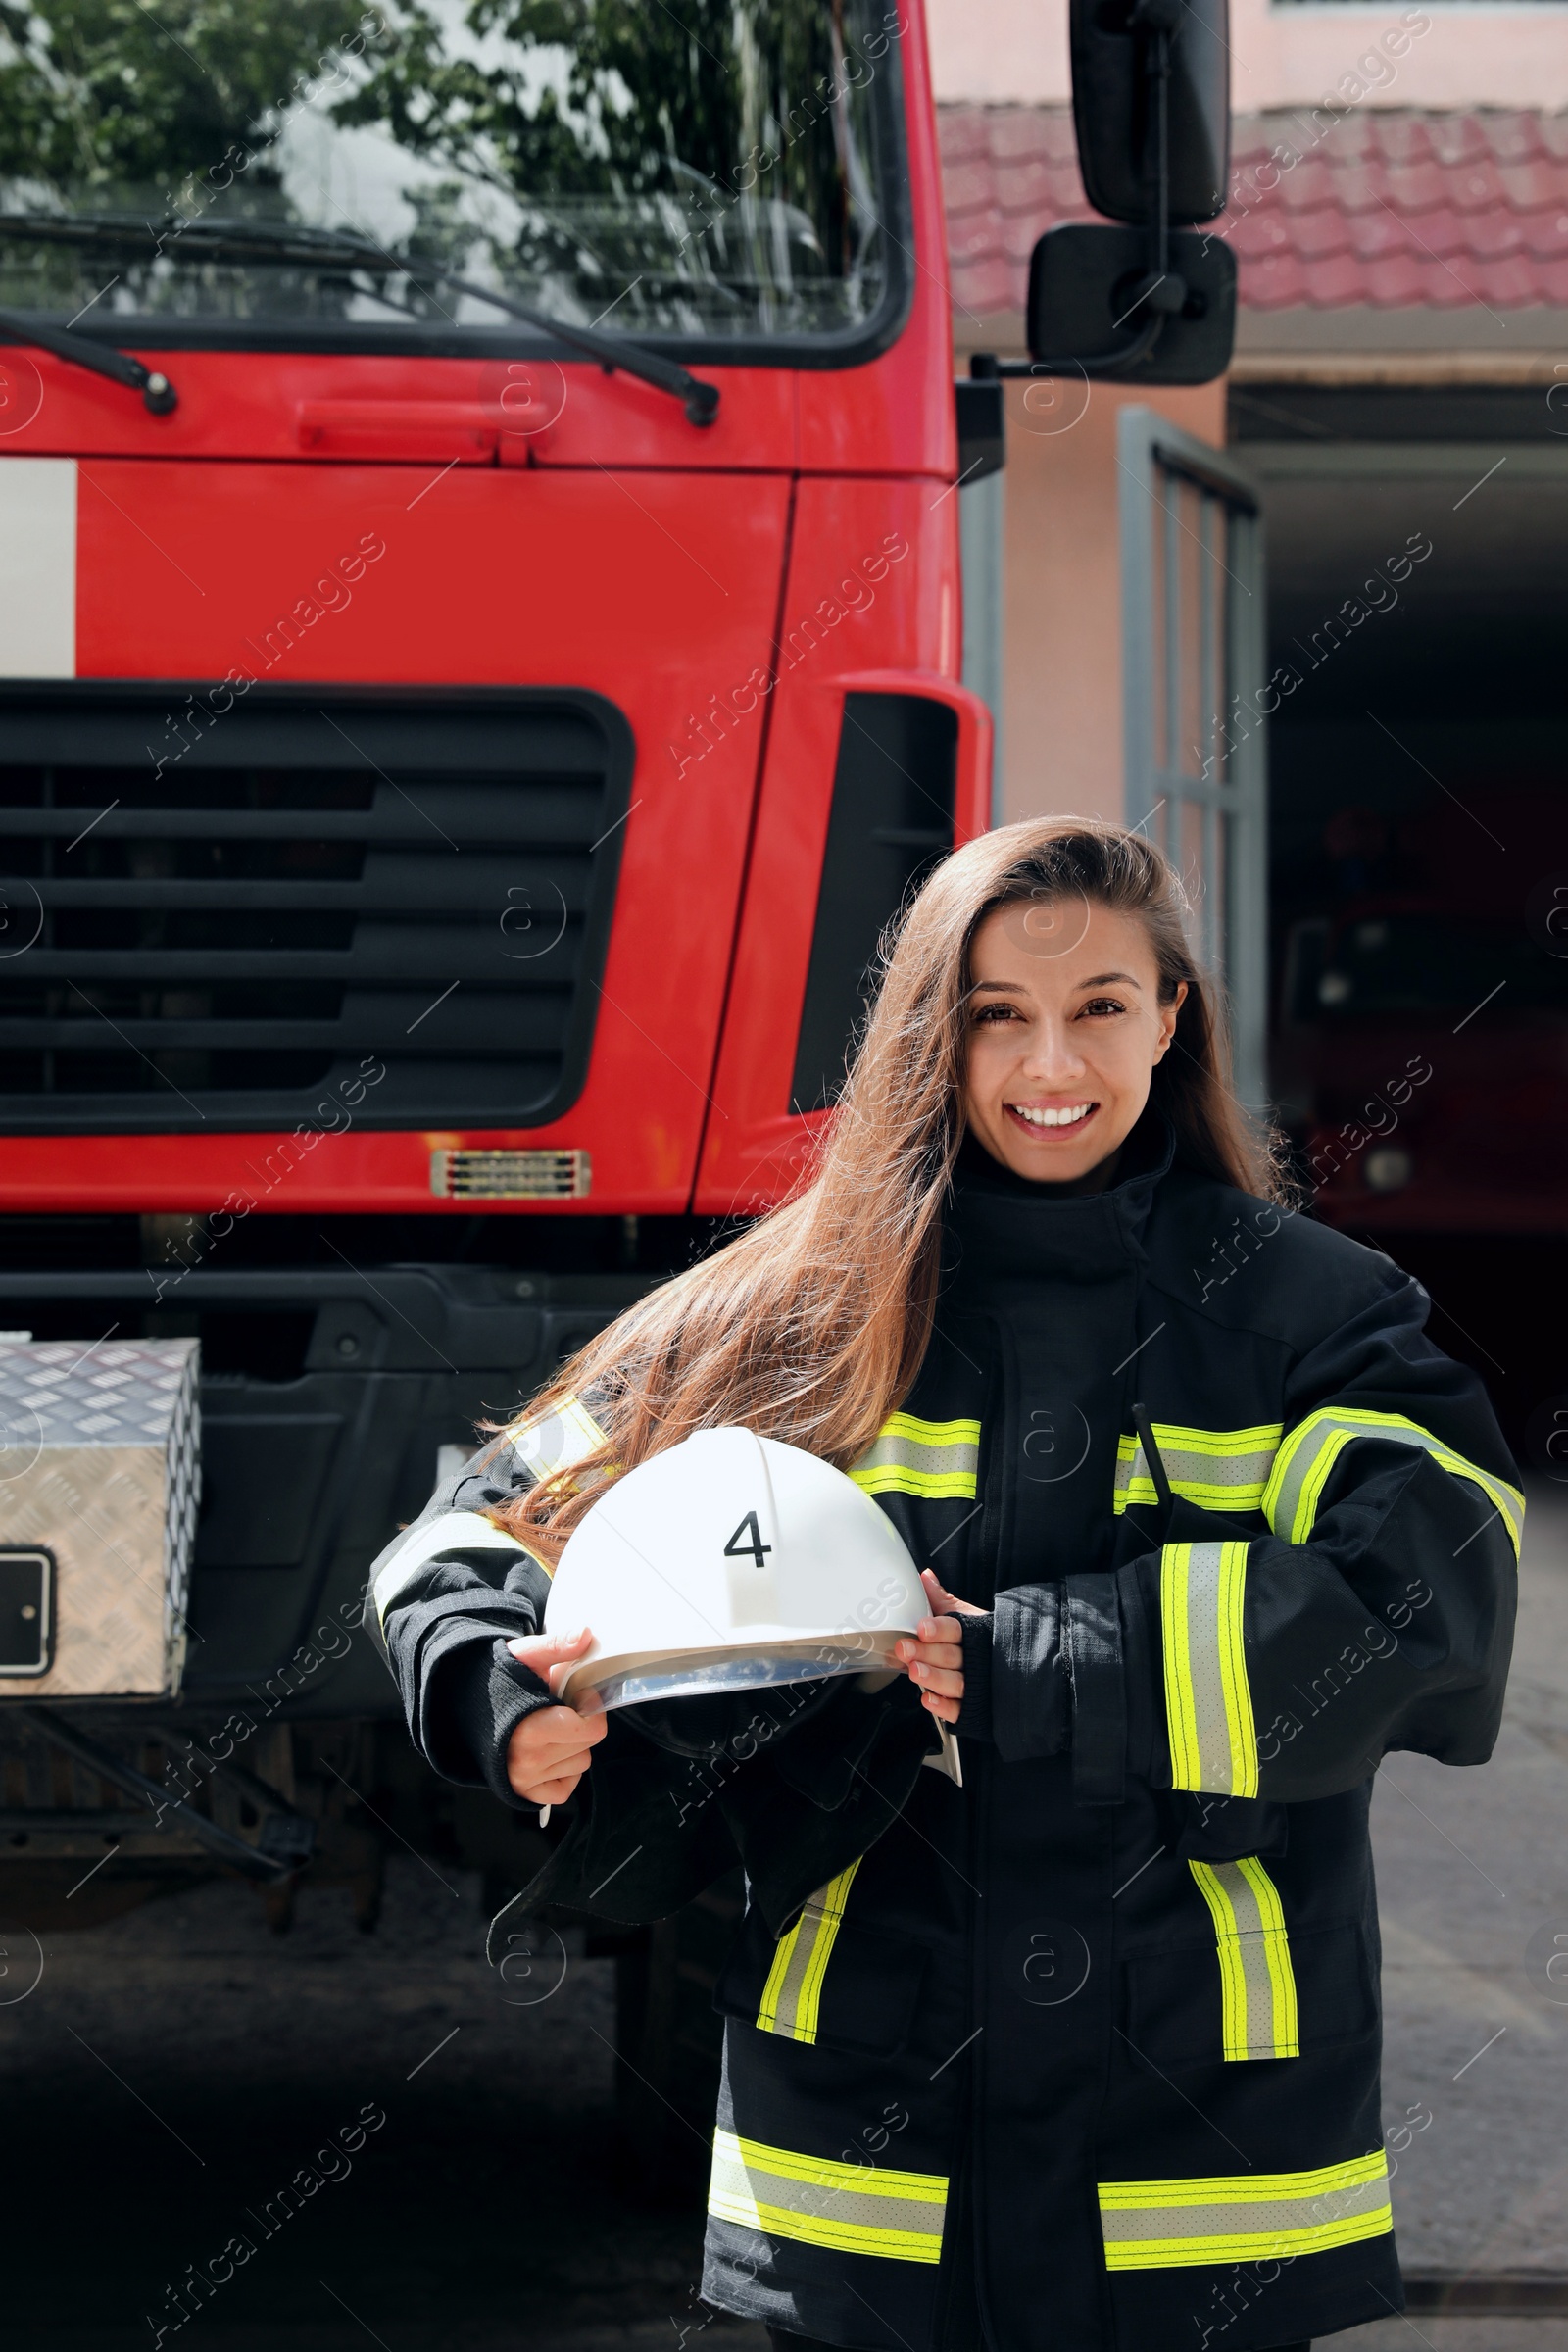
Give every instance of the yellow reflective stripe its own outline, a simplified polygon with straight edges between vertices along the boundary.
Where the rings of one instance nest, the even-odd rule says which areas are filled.
[[[780,2031],[778,2019],[781,2003],[789,2012],[792,1978],[797,1966],[801,1931],[806,1919],[803,1911],[802,1919],[778,1940],[763,1991],[756,2025],[759,2031],[776,2033]]]
[[[944,1422],[934,1422],[904,1412],[896,1412],[885,1422],[879,1435],[905,1437],[918,1444],[940,1446],[961,1445],[978,1446],[981,1429],[979,1419],[960,1419]]]
[[[873,1444],[848,1473],[868,1494],[901,1492],[928,1498],[972,1498],[976,1495],[981,1425],[977,1419],[932,1422],[905,1413],[895,1413],[886,1421]]]
[[[1188,1865],[1213,1918],[1221,1979],[1223,2056],[1228,2061],[1297,2057],[1299,2053],[1297,1992],[1282,1903],[1271,1879],[1255,1856],[1214,1865],[1192,1860]]]
[[[816,2037],[823,1979],[839,1930],[852,1882],[859,1865],[858,1858],[823,1888],[820,1898],[812,1898],[803,1912],[803,1921],[809,1913],[814,1917],[814,1929],[802,1990],[796,2038],[814,2044]],[[818,1914],[814,1907],[817,1899],[822,1903]]]
[[[758,2029],[814,2045],[817,2034],[822,1984],[853,1880],[860,1862],[858,1858],[808,1899],[796,1924],[779,1939],[756,2022]]]
[[[885,2170],[869,2162],[852,2165],[776,2148],[719,2130],[715,2133],[708,2211],[715,2217],[769,2235],[845,2252],[935,2264],[940,2259],[948,2185],[946,2177]]]
[[[1212,1431],[1152,1422],[1152,1433],[1173,1492],[1206,1509],[1241,1511],[1258,1511],[1283,1431],[1282,1424],[1260,1425],[1239,1430]],[[1130,1505],[1154,1505],[1158,1498],[1152,1476],[1144,1457],[1141,1438],[1133,1432],[1119,1437],[1112,1510],[1119,1515]]]
[[[1162,1550],[1160,1597],[1165,1696],[1174,1788],[1253,1797],[1258,1789],[1258,1761],[1254,1724],[1243,1645],[1243,1617],[1248,1547],[1245,1542],[1167,1544]]]
[[[530,1483],[538,1483],[573,1466],[604,1446],[607,1435],[577,1396],[569,1396],[544,1411],[522,1420],[509,1432],[509,1442],[517,1465],[528,1474]]]
[[[879,1465],[863,1467],[858,1465],[849,1472],[851,1479],[865,1492],[872,1494],[895,1492],[930,1498],[954,1497],[973,1499],[977,1490],[976,1472],[932,1473],[897,1465]]]
[[[1388,2233],[1393,2228],[1386,2151],[1379,2149],[1350,2162],[1298,2173],[1188,2180],[1101,2183],[1098,2191],[1108,2270],[1202,2266],[1312,2253]]]
[[[1523,1493],[1468,1461],[1407,1416],[1350,1407],[1329,1406],[1307,1417],[1283,1442],[1260,1505],[1271,1529],[1293,1544],[1308,1541],[1327,1482],[1340,1453],[1359,1437],[1415,1446],[1429,1453],[1444,1469],[1480,1487],[1504,1520],[1516,1554],[1520,1547],[1525,1505]]]

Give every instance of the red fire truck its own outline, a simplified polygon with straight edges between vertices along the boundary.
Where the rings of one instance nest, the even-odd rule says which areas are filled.
[[[78,1379],[129,1342],[200,1341],[202,1490],[179,1669],[163,1694],[83,1693],[43,1651],[38,1600],[16,1605],[0,1673],[5,1854],[40,1917],[113,1845],[72,1919],[219,1861],[262,1879],[281,1920],[298,1864],[348,1871],[373,1915],[376,1838],[361,1797],[418,1844],[526,1876],[527,1834],[411,1767],[384,1674],[353,1627],[367,1562],[486,1418],[506,1414],[589,1332],[737,1217],[778,1200],[835,1091],[879,930],[932,860],[989,821],[989,715],[961,684],[955,393],[934,120],[918,0],[730,8],[553,11],[550,38],[493,40],[416,12],[240,11],[232,35],[266,34],[240,87],[219,10],[147,29],[137,63],[162,185],[130,184],[137,154],[89,170],[35,112],[0,204],[0,1311],[19,1348],[64,1343]],[[135,143],[87,73],[94,153]],[[37,61],[37,110],[80,62],[64,38]],[[108,1544],[114,1508],[88,1479],[69,1506]]]
[[[788,1190],[840,1083],[879,935],[932,862],[990,821],[989,714],[961,683],[958,486],[1001,463],[1001,368],[981,362],[955,394],[935,125],[919,0],[569,0],[546,10],[389,3],[346,24],[334,0],[219,0],[87,23],[64,0],[39,0],[0,70],[0,1850],[18,1916],[83,1924],[168,1882],[225,1867],[260,1882],[281,1926],[302,1871],[348,1878],[370,1924],[384,1832],[515,1886],[534,1875],[542,1832],[417,1765],[358,1618],[366,1565],[439,1475],[615,1310]],[[1168,231],[1218,212],[1227,179],[1223,0],[1140,0],[1074,14],[1086,176],[1117,227],[1071,224],[1041,241],[1029,294],[1035,364],[1197,382],[1224,368],[1235,294],[1228,248]]]

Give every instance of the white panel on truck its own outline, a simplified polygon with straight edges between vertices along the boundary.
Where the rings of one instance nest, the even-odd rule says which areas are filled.
[[[76,675],[76,535],[77,468],[74,459],[0,457],[0,676],[15,678],[63,678]]]

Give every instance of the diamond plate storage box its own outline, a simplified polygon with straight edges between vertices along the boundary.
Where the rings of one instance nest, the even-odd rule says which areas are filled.
[[[0,1562],[8,1557],[29,1597],[16,1608],[0,1653],[0,1697],[162,1696],[177,1690],[184,1658],[184,1632],[199,1483],[197,1382],[199,1344],[194,1338],[99,1343],[0,1341]]]

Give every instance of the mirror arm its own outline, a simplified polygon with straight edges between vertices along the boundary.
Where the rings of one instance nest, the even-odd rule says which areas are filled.
[[[1161,316],[1178,315],[1187,299],[1188,287],[1170,269],[1170,224],[1169,104],[1172,30],[1165,24],[1157,24],[1151,35],[1145,62],[1151,88],[1151,116],[1148,140],[1150,202],[1150,283],[1144,299]]]
[[[1147,143],[1150,190],[1150,271],[1156,285],[1167,275],[1169,260],[1169,126],[1170,34],[1161,27],[1151,33],[1144,66],[1150,83],[1151,119]]]
[[[1163,326],[1163,317],[1157,314],[1145,323],[1131,342],[1110,353],[1034,360],[1005,360],[989,353],[976,352],[970,355],[970,376],[979,380],[1044,377],[1090,369],[1102,373],[1139,363],[1152,352]]]

